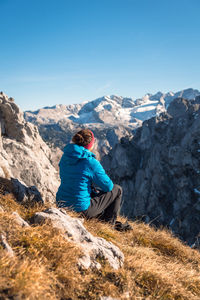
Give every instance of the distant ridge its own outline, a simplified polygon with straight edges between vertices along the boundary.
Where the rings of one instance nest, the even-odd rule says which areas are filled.
[[[182,97],[189,100],[195,99],[196,96],[200,95],[200,91],[190,88],[175,93],[171,92],[163,93],[159,91],[155,95],[147,94],[141,98],[136,99],[114,95],[101,97],[92,101],[86,101],[80,104],[73,104],[69,105],[59,104],[49,107],[42,108],[36,111],[25,112],[24,116],[26,120],[33,123],[38,126],[40,134],[46,142],[62,149],[70,141],[73,134],[78,130],[85,127],[90,128],[94,133],[97,139],[94,151],[98,158],[99,159],[109,152],[120,140],[121,138],[126,136],[130,138],[133,136],[135,130],[142,126],[143,122],[153,117],[158,116],[162,113],[166,112],[169,105],[174,99]]]
[[[87,101],[80,104],[73,104],[69,105],[59,104],[51,107],[47,106],[35,111],[26,111],[24,114],[26,120],[38,124],[53,124],[58,122],[61,120],[66,120],[71,123],[82,124],[106,124],[115,125],[120,123],[131,128],[135,128],[141,125],[143,121],[158,115],[163,112],[165,112],[170,103],[176,98],[180,98],[181,97],[190,100],[195,99],[196,96],[200,95],[200,90],[190,88],[176,92],[171,92],[163,93],[159,91],[155,94],[147,94],[140,98],[136,99],[113,95],[109,96],[104,96],[91,101]]]

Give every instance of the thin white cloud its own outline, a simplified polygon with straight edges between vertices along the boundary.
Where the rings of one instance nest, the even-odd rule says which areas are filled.
[[[106,83],[105,85],[101,86],[98,88],[97,88],[96,92],[99,93],[105,91],[109,88],[111,87],[111,83]]]

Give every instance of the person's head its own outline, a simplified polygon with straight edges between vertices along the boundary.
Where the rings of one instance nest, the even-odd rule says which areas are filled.
[[[73,136],[72,141],[73,143],[83,147],[89,150],[92,150],[94,145],[94,141],[95,141],[94,135],[92,131],[88,129],[84,129],[78,132]]]

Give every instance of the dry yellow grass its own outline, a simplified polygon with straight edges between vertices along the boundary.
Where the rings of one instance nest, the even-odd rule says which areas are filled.
[[[44,207],[35,207],[28,209],[16,203],[11,193],[5,196],[0,195],[0,204],[5,212],[0,213],[0,231],[4,232],[10,245],[16,254],[15,258],[9,258],[0,246],[0,299],[88,299],[98,299],[102,296],[111,296],[120,299],[160,299],[164,300],[173,299],[200,299],[200,252],[191,249],[175,238],[166,230],[159,230],[142,223],[132,222],[133,231],[125,233],[114,231],[109,225],[93,220],[84,221],[85,227],[93,234],[104,238],[112,242],[122,250],[125,256],[124,266],[118,271],[112,270],[106,261],[102,261],[102,270],[79,270],[77,264],[78,258],[82,252],[72,243],[63,238],[61,234],[49,224],[27,228],[22,228],[15,222],[11,213],[16,211],[27,220],[36,211],[44,209]],[[70,213],[71,215],[76,216],[76,214]]]

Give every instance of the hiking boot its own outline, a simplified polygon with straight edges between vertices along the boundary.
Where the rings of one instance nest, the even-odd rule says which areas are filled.
[[[132,227],[128,222],[127,220],[124,224],[119,221],[116,221],[114,227],[115,230],[123,232],[121,231],[129,231],[133,229]]]

